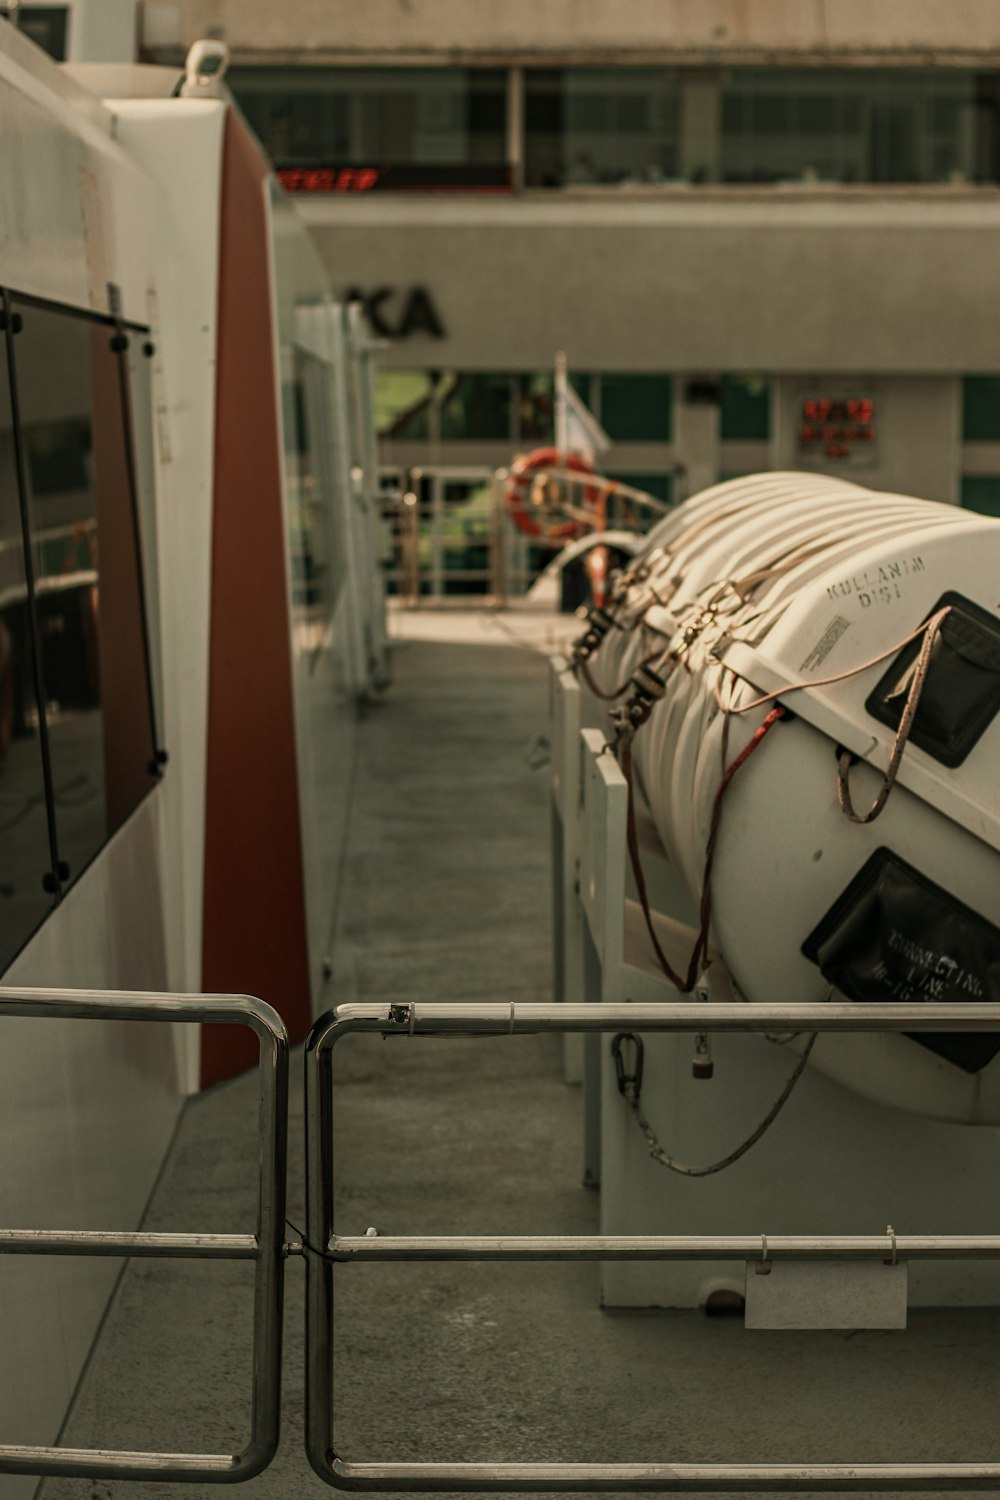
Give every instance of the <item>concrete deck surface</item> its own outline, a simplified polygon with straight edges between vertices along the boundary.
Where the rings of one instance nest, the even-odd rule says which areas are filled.
[[[597,1307],[597,1265],[400,1265],[347,1267],[338,1271],[336,1444],[346,1458],[610,1461],[1000,1461],[1000,1311],[921,1312],[905,1333],[748,1333],[740,1320],[689,1313],[607,1313]],[[458,614],[437,623],[408,618],[389,695],[363,722],[331,999],[548,999],[550,980],[547,780],[523,754],[545,722],[545,659],[479,620],[470,645]],[[558,1037],[406,1041],[351,1036],[337,1056],[338,1221],[342,1231],[588,1233],[597,1229],[597,1197],[580,1186],[580,1098],[562,1079]],[[238,1449],[247,1437],[251,1271],[246,1265],[134,1262],[126,1272],[62,1440],[65,1444],[203,1450]],[[253,1225],[254,1080],[242,1078],[191,1101],[144,1228],[248,1231]],[[294,1500],[326,1491],[307,1465],[302,1446],[303,1266],[288,1264],[283,1436],[276,1463],[242,1490],[259,1500]],[[59,1480],[41,1484],[42,1500],[208,1500],[219,1487]],[[293,1057],[289,1217],[302,1227],[302,1059]]]

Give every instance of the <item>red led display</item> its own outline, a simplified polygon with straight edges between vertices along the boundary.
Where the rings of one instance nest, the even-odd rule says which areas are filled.
[[[375,187],[381,175],[379,170],[373,167],[305,167],[299,168],[288,167],[278,169],[277,176],[286,190],[293,192],[360,192],[369,191]]]
[[[819,461],[841,461],[872,454],[876,437],[874,400],[866,397],[835,399],[824,397],[809,397],[802,400],[799,430],[799,447],[802,454]]]
[[[312,163],[295,165],[287,164],[277,166],[277,176],[287,191],[298,193],[355,193],[376,190],[409,191],[510,192],[513,184],[512,170],[508,165],[472,164],[335,164]]]

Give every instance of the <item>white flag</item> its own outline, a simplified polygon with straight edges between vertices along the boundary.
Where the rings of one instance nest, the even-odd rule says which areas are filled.
[[[566,451],[578,454],[593,464],[596,458],[607,452],[611,446],[611,440],[596,418],[569,383],[564,388],[565,412],[565,429]]]

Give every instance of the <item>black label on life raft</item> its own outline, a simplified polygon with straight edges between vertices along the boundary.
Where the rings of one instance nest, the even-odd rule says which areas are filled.
[[[802,951],[846,998],[860,1002],[995,1002],[1000,1000],[1000,930],[887,849],[882,847],[870,858],[802,945]],[[911,1038],[970,1073],[979,1072],[1000,1050],[1000,1033],[918,1033]]]
[[[931,651],[929,666],[910,735],[912,742],[949,768],[960,766],[1000,711],[1000,620],[957,592],[947,592],[939,599],[931,614],[950,606]],[[924,636],[919,636],[901,651],[865,702],[867,711],[883,723],[898,729],[911,687]]]

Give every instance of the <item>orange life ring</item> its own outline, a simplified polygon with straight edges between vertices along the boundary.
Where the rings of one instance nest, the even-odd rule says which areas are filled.
[[[562,454],[555,446],[535,450],[516,459],[511,467],[505,490],[505,498],[513,521],[520,530],[530,537],[556,541],[573,540],[585,534],[589,528],[582,522],[575,520],[555,521],[545,506],[533,501],[531,495],[533,481],[549,468],[564,468],[580,474],[593,474],[593,468],[588,460],[576,453]],[[596,511],[598,499],[597,486],[585,485],[582,494],[582,508]]]

